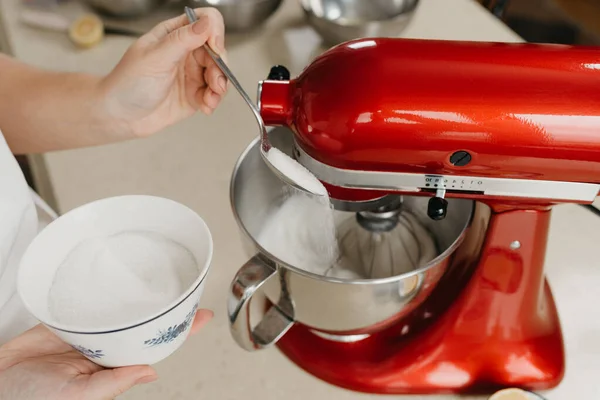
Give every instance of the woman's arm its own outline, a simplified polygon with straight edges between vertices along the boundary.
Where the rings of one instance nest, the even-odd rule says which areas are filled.
[[[0,55],[0,129],[14,153],[33,153],[104,144],[149,135],[190,116],[199,110],[209,115],[218,105],[226,91],[227,83],[221,72],[204,50],[203,45],[207,42],[224,57],[224,25],[221,15],[214,9],[205,8],[196,10],[199,18],[195,24],[189,25],[184,15],[162,23],[135,42],[112,72],[103,78],[84,74],[47,72],[21,63],[8,57]]]
[[[131,134],[123,124],[117,123],[115,119],[110,117],[100,89],[101,78],[83,74],[46,72],[26,65],[8,57],[0,55],[0,128],[13,152],[20,153],[42,152],[74,147],[97,145],[130,138]]]

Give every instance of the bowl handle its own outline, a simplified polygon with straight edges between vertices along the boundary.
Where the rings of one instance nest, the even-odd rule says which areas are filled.
[[[283,311],[290,302],[282,298],[279,305],[273,305],[253,330],[250,324],[250,302],[255,292],[269,280],[277,277],[276,269],[265,262],[259,255],[256,255],[240,268],[231,285],[228,301],[228,311],[231,334],[240,347],[248,351],[260,350],[277,342],[294,324],[294,320]]]

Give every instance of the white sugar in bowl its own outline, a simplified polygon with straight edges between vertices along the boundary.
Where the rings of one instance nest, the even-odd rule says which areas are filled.
[[[205,284],[213,253],[213,241],[208,227],[201,217],[189,208],[171,200],[157,197],[133,195],[109,198],[86,204],[63,215],[46,227],[32,242],[22,258],[18,274],[18,292],[28,311],[65,342],[96,364],[109,368],[136,365],[152,365],[168,357],[180,347],[188,336]],[[197,270],[196,277],[191,284],[184,288],[175,300],[130,318],[125,322],[91,327],[85,323],[65,324],[58,322],[50,311],[49,296],[57,270],[72,250],[85,240],[106,237],[130,231],[147,232],[160,235],[182,246],[192,254],[196,262]],[[110,299],[111,293],[108,289],[104,301]]]

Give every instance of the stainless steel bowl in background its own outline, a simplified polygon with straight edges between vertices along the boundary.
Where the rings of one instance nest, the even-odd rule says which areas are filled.
[[[285,263],[263,249],[256,240],[268,218],[269,212],[279,205],[285,192],[286,184],[279,179],[261,159],[258,138],[241,156],[233,174],[230,193],[234,215],[242,232],[243,242],[250,259],[238,272],[233,281],[228,301],[228,310],[232,335],[238,344],[246,350],[256,350],[273,344],[295,323],[303,324],[318,334],[323,334],[343,340],[356,335],[363,337],[406,315],[420,305],[430,295],[449,266],[454,251],[461,242],[471,222],[475,202],[459,199],[449,199],[448,216],[442,221],[432,221],[426,214],[428,198],[406,197],[403,203],[432,233],[441,253],[438,257],[420,269],[386,279],[360,280],[344,280],[312,274]],[[255,293],[264,293],[269,300],[278,306],[271,308],[254,329],[250,329],[250,300]],[[269,133],[271,144],[291,156],[293,148],[293,136],[287,128],[276,128]],[[355,218],[355,213],[347,213],[347,218]]]
[[[188,6],[196,8],[199,7],[213,7],[220,11],[223,17],[227,31],[245,31],[253,29],[263,24],[280,6],[282,0],[186,0]]]
[[[323,39],[326,44],[331,46],[355,39],[367,37],[396,37],[403,31],[410,21],[419,3],[419,0],[300,0],[303,9],[307,20]]]
[[[170,0],[81,0],[85,3],[102,13],[110,15],[115,17],[130,18],[140,17],[149,13],[168,2]]]

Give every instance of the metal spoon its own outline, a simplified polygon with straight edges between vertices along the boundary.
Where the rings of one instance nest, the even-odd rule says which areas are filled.
[[[323,194],[314,192],[308,189],[303,187],[282,171],[275,165],[269,159],[267,155],[271,148],[266,127],[257,107],[252,101],[232,72],[218,54],[210,48],[209,44],[205,42],[204,47],[209,55],[232,84],[250,108],[259,126],[261,132],[260,136],[261,144],[260,148],[262,157],[265,162],[276,175],[285,182],[294,187],[300,190],[313,195],[322,196]],[[190,23],[191,24],[197,21],[197,17],[194,11],[189,7],[185,7],[185,13]]]

